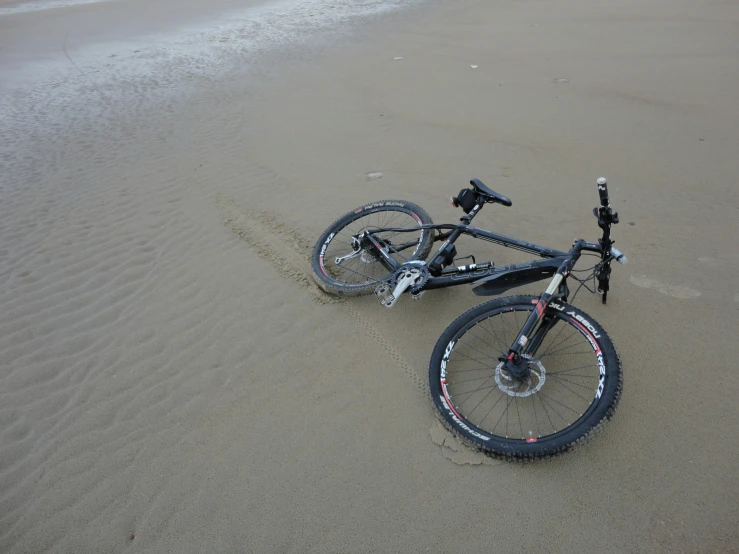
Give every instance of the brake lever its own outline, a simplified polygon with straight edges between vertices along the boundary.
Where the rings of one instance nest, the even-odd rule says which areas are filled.
[[[615,225],[619,223],[619,216],[617,212],[613,212],[610,207],[604,208],[599,208],[595,207],[597,208],[593,208],[593,212],[594,216],[598,219],[598,225],[601,229],[605,229],[608,225],[613,224]]]

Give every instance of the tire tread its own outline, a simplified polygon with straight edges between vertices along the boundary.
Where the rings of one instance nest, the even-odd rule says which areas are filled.
[[[402,203],[405,208],[416,213],[424,224],[429,224],[433,223],[427,212],[418,205],[408,201],[387,199],[369,203],[361,206],[344,214],[335,220],[321,235],[315,245],[311,255],[311,273],[314,280],[319,287],[327,293],[335,296],[348,297],[364,296],[373,292],[376,287],[375,283],[364,285],[342,285],[328,282],[321,273],[318,263],[321,248],[329,235],[342,229],[355,218],[359,209],[363,211],[368,206],[384,203]],[[417,255],[410,258],[412,260],[424,260],[428,255],[433,245],[432,235],[434,231],[429,231],[428,235]]]
[[[565,454],[583,446],[601,433],[606,425],[613,417],[622,395],[623,387],[623,380],[622,361],[617,349],[610,337],[600,324],[587,314],[574,306],[567,305],[588,316],[589,321],[597,326],[602,335],[599,344],[603,348],[601,341],[613,349],[613,356],[616,361],[615,370],[618,376],[615,392],[609,402],[605,413],[596,424],[583,435],[555,449],[548,450],[545,454],[537,454],[513,450],[504,454],[471,439],[448,420],[434,396],[435,361],[440,344],[447,344],[442,340],[450,329],[455,328],[474,316],[473,312],[480,311],[482,306],[490,306],[497,302],[498,307],[513,304],[528,304],[536,296],[518,295],[496,299],[474,307],[463,313],[450,324],[441,336],[432,354],[429,367],[429,399],[436,415],[445,428],[463,444],[472,449],[493,458],[515,462],[530,462],[550,459]]]

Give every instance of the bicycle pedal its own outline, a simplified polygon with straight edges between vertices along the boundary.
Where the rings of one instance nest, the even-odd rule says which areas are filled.
[[[396,300],[392,293],[391,287],[388,285],[379,285],[375,290],[375,294],[379,301],[381,305],[391,309]]]

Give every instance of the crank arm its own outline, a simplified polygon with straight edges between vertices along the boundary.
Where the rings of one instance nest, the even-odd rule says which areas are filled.
[[[385,283],[379,286],[375,291],[375,293],[381,304],[387,308],[392,308],[402,294],[416,282],[417,277],[412,275],[407,275],[400,279],[394,290],[390,291],[390,285]]]

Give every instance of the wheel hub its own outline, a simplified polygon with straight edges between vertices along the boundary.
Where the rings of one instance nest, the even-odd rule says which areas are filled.
[[[355,251],[360,254],[359,259],[364,263],[368,264],[377,262],[380,257],[373,243],[368,239],[364,233],[353,238],[353,247]],[[376,239],[382,248],[386,248],[390,246],[390,240]]]
[[[505,361],[501,361],[497,366],[495,372],[495,380],[500,390],[511,396],[518,397],[527,397],[539,391],[543,385],[546,379],[546,370],[541,362],[528,355],[523,355],[519,364],[514,364],[514,371],[510,371]]]

